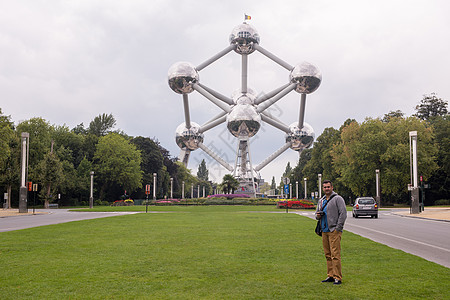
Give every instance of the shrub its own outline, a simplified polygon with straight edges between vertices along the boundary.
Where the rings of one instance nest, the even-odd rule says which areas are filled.
[[[450,199],[439,199],[441,200],[436,200],[435,203],[435,205],[450,205]]]
[[[216,194],[214,195],[210,195],[206,198],[225,198],[229,199],[238,198],[250,198],[250,196],[246,194]]]

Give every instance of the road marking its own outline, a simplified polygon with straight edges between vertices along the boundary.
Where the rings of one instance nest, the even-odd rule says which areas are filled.
[[[427,246],[440,250],[445,251],[450,253],[450,250],[448,249],[433,245],[428,244],[426,243],[411,239],[403,237],[388,233],[383,232],[369,228],[357,225],[347,223],[346,226],[352,226],[367,230],[382,234],[390,236],[396,238],[401,239],[419,244]]]

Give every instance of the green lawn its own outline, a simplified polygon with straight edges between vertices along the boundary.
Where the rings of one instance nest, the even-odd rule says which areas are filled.
[[[208,206],[204,207],[151,207],[153,211],[168,211],[168,213],[146,213],[61,224],[10,232],[0,233],[0,299],[38,298],[43,299],[144,299],[402,299],[448,299],[450,295],[450,269],[403,252],[376,243],[348,232],[344,232],[342,244],[343,283],[340,287],[319,282],[326,277],[325,260],[322,253],[321,239],[314,234],[315,220],[293,214],[277,213],[273,208],[261,206]]]

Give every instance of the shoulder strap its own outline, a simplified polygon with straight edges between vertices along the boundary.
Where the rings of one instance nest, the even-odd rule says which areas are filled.
[[[329,198],[331,199],[328,199],[326,203],[324,203],[326,204],[322,206],[322,212],[323,210],[332,199],[336,194],[334,194]],[[323,200],[322,201],[323,203]]]

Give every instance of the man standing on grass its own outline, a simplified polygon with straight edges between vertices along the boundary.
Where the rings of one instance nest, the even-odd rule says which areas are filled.
[[[321,282],[332,282],[337,285],[342,284],[341,257],[340,253],[341,249],[340,243],[344,225],[347,215],[347,213],[344,199],[333,191],[333,186],[330,180],[325,180],[323,183],[323,190],[325,195],[318,202],[316,213],[316,219],[320,221],[322,232],[322,240],[324,252],[327,263],[327,278]]]

